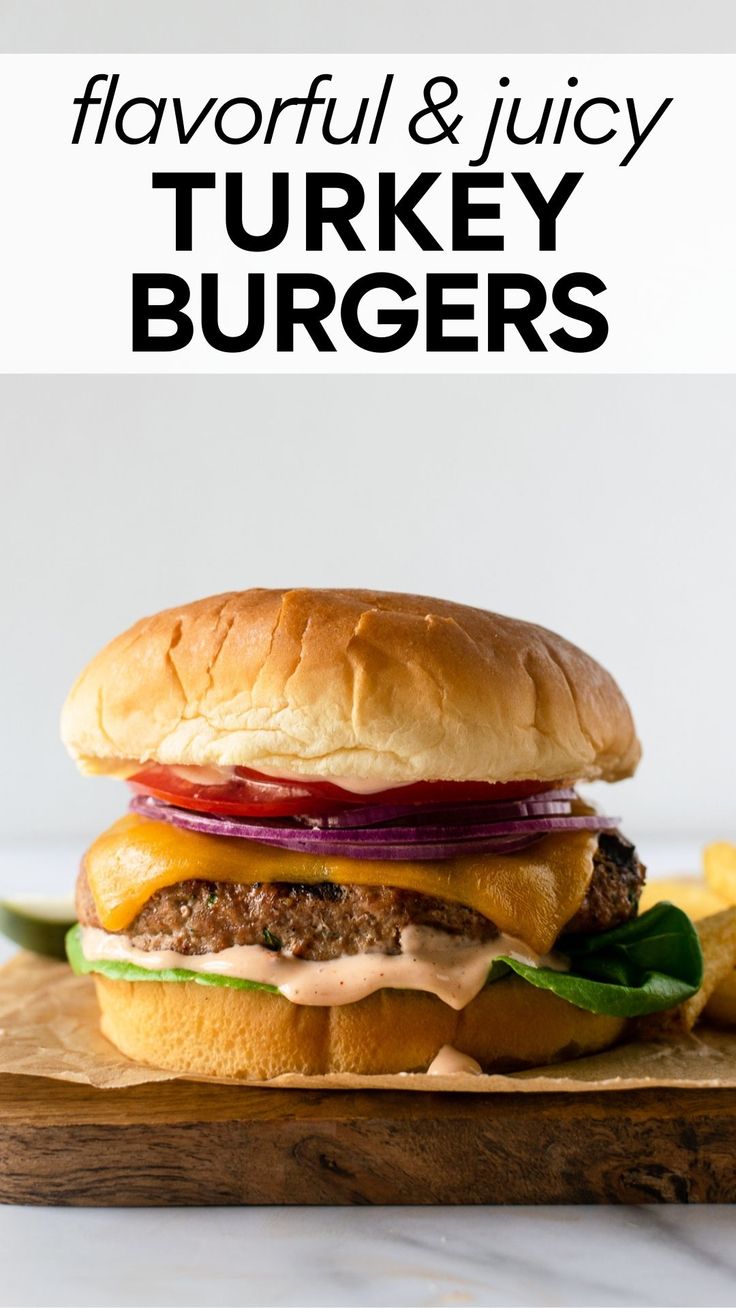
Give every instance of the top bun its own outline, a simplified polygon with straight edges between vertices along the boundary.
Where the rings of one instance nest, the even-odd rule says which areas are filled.
[[[364,590],[251,590],[208,598],[143,619],[104,648],[87,667],[70,692],[62,714],[62,738],[84,771],[115,772],[134,761],[179,765],[243,766],[274,776],[325,779],[367,791],[424,780],[615,780],[632,775],[641,754],[630,711],[615,681],[598,663],[561,637],[537,626],[445,600]]]

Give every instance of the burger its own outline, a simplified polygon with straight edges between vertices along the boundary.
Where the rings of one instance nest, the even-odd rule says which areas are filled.
[[[67,953],[74,971],[94,976],[104,1035],[129,1058],[185,1074],[265,1080],[284,1073],[398,1073],[455,1066],[487,1071],[538,1065],[600,1051],[627,1035],[635,1018],[679,1004],[700,987],[703,958],[689,917],[667,903],[636,914],[645,872],[631,841],[575,789],[579,783],[630,777],[641,754],[628,704],[611,675],[581,650],[545,628],[445,600],[364,590],[254,589],[208,598],[145,618],[98,653],[76,682],[62,712],[62,739],[84,773],[124,778],[132,792],[128,810],[84,854],[77,884],[77,923],[68,936]]]

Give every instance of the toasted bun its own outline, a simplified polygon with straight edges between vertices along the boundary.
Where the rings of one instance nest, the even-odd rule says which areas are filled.
[[[384,990],[358,1002],[334,1007],[300,1006],[272,993],[200,985],[196,983],[124,982],[97,975],[95,979],[102,1016],[102,1032],[130,1059],[187,1074],[264,1080],[288,1072],[311,1075],[345,1071],[363,1075],[425,1070],[445,1043],[476,1059],[484,1070],[533,1066],[597,1052],[615,1042],[625,1030],[625,1019],[588,1013],[545,991],[541,991],[516,978],[505,978],[484,989],[467,1007],[457,1013],[434,996],[421,992]]]
[[[640,751],[628,705],[613,679],[599,664],[568,642],[543,628],[467,606],[419,596],[348,590],[257,590],[215,596],[144,619],[97,654],[73,687],[62,714],[62,738],[84,771],[114,771],[132,760],[177,765],[245,766],[270,775],[354,781],[353,789],[376,789],[423,780],[617,780],[634,772]]]

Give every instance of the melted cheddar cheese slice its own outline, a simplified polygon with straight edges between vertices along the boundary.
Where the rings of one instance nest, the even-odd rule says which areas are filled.
[[[591,878],[597,837],[594,833],[578,832],[547,835],[522,852],[488,855],[469,855],[441,861],[369,861],[288,851],[244,839],[220,837],[180,830],[165,823],[131,814],[119,820],[92,844],[83,863],[102,927],[112,932],[125,930],[155,891],[191,879],[247,884],[270,882],[388,885],[463,904],[492,920],[502,932],[517,937],[539,954],[547,953],[583,901]]]

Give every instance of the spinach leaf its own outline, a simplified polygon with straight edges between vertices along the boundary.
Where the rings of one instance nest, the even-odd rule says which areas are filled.
[[[549,990],[578,1007],[597,1013],[626,1017],[638,1016],[677,1005],[695,993],[701,985],[703,966],[699,938],[691,921],[683,911],[666,902],[661,902],[634,920],[612,930],[580,937],[562,938],[557,949],[569,959],[570,969],[564,972],[532,967],[504,955],[492,968],[491,981],[511,970],[536,987]]]

